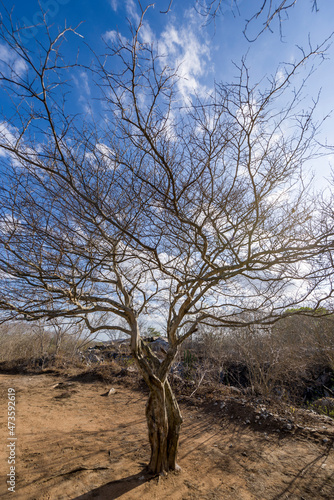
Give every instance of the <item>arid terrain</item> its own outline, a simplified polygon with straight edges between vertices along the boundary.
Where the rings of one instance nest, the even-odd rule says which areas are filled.
[[[232,394],[210,399],[195,394],[191,400],[182,399],[181,404],[184,419],[179,454],[180,474],[171,473],[164,477],[150,478],[145,471],[149,453],[145,416],[146,393],[116,377],[107,383],[87,377],[58,375],[41,373],[37,375],[0,374],[1,408],[1,476],[0,497],[29,500],[102,499],[171,499],[175,500],[206,499],[265,500],[284,499],[313,500],[334,498],[334,420],[292,408],[288,410],[278,406],[272,409],[262,404],[256,404]],[[8,438],[6,409],[8,386],[16,390],[16,463],[17,477],[15,494],[7,491],[6,478],[8,471],[6,443]],[[108,396],[104,395],[111,388],[116,389]]]

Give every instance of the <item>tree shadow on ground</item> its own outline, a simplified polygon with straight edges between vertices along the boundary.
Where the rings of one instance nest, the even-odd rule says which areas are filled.
[[[282,500],[289,497],[290,499],[290,495],[297,495],[303,491],[312,492],[312,494],[319,494],[319,498],[327,498],[322,490],[328,485],[331,490],[330,483],[334,483],[334,473],[330,474],[327,478],[317,482],[316,479],[319,479],[321,468],[326,466],[326,459],[328,458],[331,448],[328,448],[326,452],[316,457],[303,467],[300,470],[296,475],[279,494],[275,495],[272,500]],[[328,497],[329,498],[333,498],[332,496]],[[300,498],[304,498],[302,495]]]
[[[138,473],[118,480],[112,481],[90,491],[73,499],[74,500],[89,500],[97,498],[101,500],[113,500],[119,498],[140,486],[144,483],[152,479],[155,476],[153,476],[147,472],[146,468]]]

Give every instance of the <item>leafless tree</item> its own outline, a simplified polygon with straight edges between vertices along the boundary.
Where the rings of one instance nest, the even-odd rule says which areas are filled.
[[[47,25],[34,50],[24,47],[20,40],[20,31],[10,24],[2,24],[2,41],[11,53],[11,62],[1,69],[1,92],[7,91],[13,106],[0,126],[1,168],[0,285],[0,304],[3,319],[76,318],[85,323],[91,332],[120,330],[129,337],[133,356],[150,390],[146,411],[151,449],[150,470],[155,473],[177,468],[176,458],[182,417],[168,379],[169,371],[180,345],[195,332],[200,324],[243,326],[258,321],[269,324],[287,307],[313,297],[317,274],[310,264],[313,257],[323,249],[323,236],[315,231],[312,222],[316,207],[301,179],[301,168],[304,162],[317,153],[312,115],[314,108],[300,109],[301,89],[292,89],[292,78],[306,61],[324,53],[325,46],[311,48],[295,64],[287,66],[264,84],[252,85],[245,61],[238,67],[239,79],[233,84],[218,84],[209,96],[193,98],[185,103],[178,90],[180,81],[176,70],[170,69],[153,47],[140,41],[141,22],[127,41],[120,37],[91,68],[101,99],[102,118],[76,116],[72,111],[68,80],[75,68],[65,63],[61,54],[63,40],[77,34],[75,29],[67,28],[53,36]],[[139,318],[152,314],[164,318],[169,347],[162,362],[141,338]]]
[[[57,356],[65,347],[70,359],[72,359],[92,341],[96,340],[96,334],[92,334],[88,328],[87,330],[85,323],[76,318],[75,320],[71,319],[64,319],[60,317],[55,317],[48,321],[44,325],[52,336],[52,341],[54,348],[54,354]],[[71,346],[66,345],[66,348],[64,345],[68,339],[72,339]]]

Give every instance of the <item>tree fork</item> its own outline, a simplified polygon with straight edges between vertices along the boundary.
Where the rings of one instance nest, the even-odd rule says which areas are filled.
[[[150,392],[146,407],[146,415],[148,430],[149,440],[151,448],[151,457],[148,467],[150,471],[155,474],[159,474],[172,470],[176,470],[180,471],[180,467],[176,464],[180,431],[182,422],[182,417],[178,404],[167,377],[167,373],[172,361],[176,355],[176,350],[170,350],[165,359],[166,363],[161,363],[157,356],[153,353],[147,344],[141,340],[139,343],[134,342],[132,352]]]

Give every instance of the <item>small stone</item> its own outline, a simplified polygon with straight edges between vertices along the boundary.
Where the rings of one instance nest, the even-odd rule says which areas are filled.
[[[109,396],[116,393],[116,389],[115,388],[111,388],[108,392],[108,396]]]
[[[329,439],[327,438],[323,438],[323,440],[322,440],[324,444],[325,444],[329,443]]]

